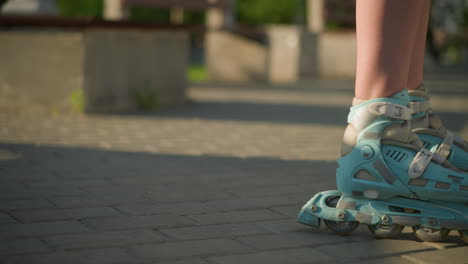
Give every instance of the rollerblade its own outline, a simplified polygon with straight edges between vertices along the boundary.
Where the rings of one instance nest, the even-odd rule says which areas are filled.
[[[416,134],[411,131],[410,121],[413,113],[409,107],[410,99],[407,91],[404,90],[389,98],[377,98],[353,105],[348,118],[349,123],[344,136],[341,156],[338,160],[339,167],[336,172],[337,190],[320,192],[303,206],[297,218],[298,222],[319,228],[321,219],[328,228],[337,233],[345,235],[351,233],[360,223],[367,224],[374,235],[380,238],[394,238],[399,236],[405,226],[411,226],[418,238],[424,241],[438,241],[444,238],[451,229],[459,231],[464,242],[468,244],[468,173],[458,169],[440,155],[427,150]]]
[[[468,171],[468,142],[462,138],[447,130],[444,126],[440,118],[432,112],[429,103],[429,97],[428,92],[422,84],[415,90],[410,90],[409,93],[411,101],[410,106],[413,112],[413,117],[411,122],[413,130],[419,137],[423,143],[424,147],[440,155],[445,158],[455,166],[460,169]]]

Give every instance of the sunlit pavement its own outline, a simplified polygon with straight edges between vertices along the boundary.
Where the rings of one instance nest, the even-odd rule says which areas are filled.
[[[468,252],[454,231],[444,243],[427,243],[418,241],[408,228],[399,240],[376,240],[364,225],[347,237],[337,236],[324,229],[314,229],[295,223],[295,217],[300,207],[316,192],[335,188],[334,173],[349,105],[352,98],[352,81],[309,81],[293,87],[253,85],[249,87],[213,85],[198,85],[189,91],[191,102],[183,106],[144,114],[73,116],[68,115],[0,114],[0,263],[338,263],[467,263]],[[443,118],[450,129],[468,138],[468,87],[465,80],[434,80],[426,83],[434,94],[433,107]]]

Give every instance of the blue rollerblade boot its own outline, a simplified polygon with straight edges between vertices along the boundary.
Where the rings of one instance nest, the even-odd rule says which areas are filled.
[[[447,130],[444,126],[440,118],[432,112],[429,103],[429,97],[428,92],[422,84],[415,90],[410,90],[409,93],[411,101],[410,106],[413,112],[412,126],[413,130],[419,137],[423,143],[425,148],[437,153],[445,158],[455,166],[460,169],[468,171],[468,142],[462,138]]]
[[[398,236],[405,226],[411,226],[419,239],[426,241],[438,241],[444,238],[451,229],[459,231],[463,240],[468,244],[468,173],[458,169],[442,156],[426,149],[420,139],[411,129],[412,111],[409,107],[410,99],[408,91],[404,90],[388,98],[379,98],[355,103],[350,112],[342,146],[341,156],[338,160],[339,167],[336,172],[337,190],[320,192],[304,205],[296,219],[303,224],[319,227],[321,219],[328,228],[339,234],[350,234],[360,223],[367,224],[374,235],[381,238],[393,238]]]

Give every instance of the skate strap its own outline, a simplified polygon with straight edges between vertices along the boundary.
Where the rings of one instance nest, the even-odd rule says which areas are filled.
[[[447,160],[454,142],[460,144],[460,145],[464,145],[466,144],[465,140],[461,137],[450,131],[446,131],[443,142],[442,143],[435,152],[442,156]]]
[[[377,102],[369,105],[368,108],[371,113],[378,116],[384,116],[396,119],[405,120],[411,120],[411,117],[412,113],[411,109],[405,106],[386,102]]]
[[[438,148],[437,147],[436,153],[447,159],[450,153],[452,145],[455,139],[455,134],[449,131],[446,132],[446,133],[443,141]]]
[[[467,142],[460,136],[459,136],[452,132],[449,133],[453,134],[454,140],[454,142],[458,143],[462,145],[464,145],[468,143],[468,142]],[[449,132],[448,130],[447,132]]]
[[[411,178],[417,178],[421,176],[424,172],[427,167],[430,163],[433,157],[434,153],[424,148],[421,148],[421,149],[416,155],[410,165],[408,173]]]
[[[412,101],[410,103],[410,108],[413,114],[415,114],[426,111],[429,109],[430,109],[430,104],[428,100],[422,102]]]

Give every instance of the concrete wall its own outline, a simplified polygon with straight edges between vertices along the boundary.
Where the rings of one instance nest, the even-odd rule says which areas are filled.
[[[248,39],[243,38],[227,32],[215,31],[208,34],[206,47],[208,72],[211,79],[217,81],[239,82],[268,81],[274,83],[289,83],[298,81],[304,78],[317,77],[338,77],[353,78],[355,73],[356,53],[356,43],[355,32],[330,32],[312,33],[295,26],[272,26],[267,29],[268,45],[263,45]]]
[[[69,107],[69,97],[72,92],[83,87],[83,62],[84,48],[82,44],[83,34],[76,32],[34,32],[0,32],[0,104],[2,108],[14,108],[21,107],[34,108],[40,106],[45,106],[63,109]]]
[[[138,97],[155,97],[157,104],[164,105],[179,104],[186,100],[185,93],[187,82],[186,77],[189,53],[188,40],[186,33],[162,32],[155,33],[151,31],[137,30],[121,30],[95,29],[86,31],[85,38],[85,60],[84,64],[85,74],[84,86],[87,97],[86,110],[94,112],[120,111],[135,110],[138,106]]]
[[[298,81],[303,78],[316,76],[318,72],[318,54],[317,50],[319,49],[318,35],[303,31],[301,28],[293,26],[273,26],[268,29],[269,46],[268,61],[268,80],[273,83],[289,83]]]
[[[303,32],[300,36],[300,49],[298,58],[299,62],[298,62],[300,69],[298,78],[308,78],[317,77],[319,74],[319,52],[317,52],[319,45],[319,34],[315,34],[310,32]]]
[[[88,29],[90,30],[72,32],[48,31],[5,31],[0,33],[0,105],[5,108],[30,108],[39,107],[63,110],[71,108],[70,97],[73,92],[84,88],[85,94],[85,111],[90,112],[109,112],[132,111],[142,106],[140,101],[151,101],[150,106],[178,104],[185,101],[186,77],[189,47],[187,34],[183,33],[127,29]]]
[[[240,82],[252,82],[265,81],[267,78],[267,47],[259,43],[231,33],[223,31],[212,31],[207,33],[205,38],[206,52],[206,61],[209,78],[213,81]]]
[[[301,56],[300,51],[301,41],[300,30],[298,27],[284,26],[273,26],[268,29],[269,48],[268,73],[269,81],[275,83],[293,82],[297,80],[300,72],[299,57]]]
[[[318,60],[318,75],[322,77],[344,77],[353,78],[355,74],[356,60],[356,37],[354,32],[325,32],[319,34],[318,37],[319,41],[317,54]]]

